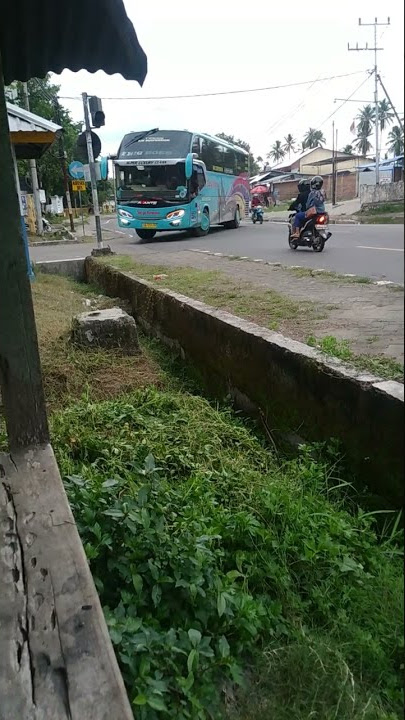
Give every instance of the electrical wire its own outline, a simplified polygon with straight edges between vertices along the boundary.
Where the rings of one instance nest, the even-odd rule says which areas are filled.
[[[370,78],[374,71],[368,71],[367,77],[363,80],[361,84],[352,92],[350,96],[343,101],[339,107],[334,110],[318,127],[317,129],[319,129],[323,127],[329,119],[333,117],[361,88]]]
[[[337,79],[360,74],[363,74],[363,70],[354,72],[315,79],[279,85],[255,88],[204,93],[187,94],[183,95],[136,97],[100,97],[100,99],[108,101],[150,101],[180,99],[200,98],[220,96],[261,92],[294,87],[306,85],[310,85],[314,83]],[[60,96],[60,99],[67,100],[81,100],[80,96]]]

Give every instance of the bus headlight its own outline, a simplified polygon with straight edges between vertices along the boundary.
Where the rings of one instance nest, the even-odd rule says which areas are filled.
[[[119,210],[118,208],[118,214],[119,216],[124,218],[133,219],[133,215],[127,211],[120,208]]]
[[[169,220],[179,219],[181,218],[185,215],[185,211],[184,209],[180,209],[171,212],[166,215],[166,219]]]

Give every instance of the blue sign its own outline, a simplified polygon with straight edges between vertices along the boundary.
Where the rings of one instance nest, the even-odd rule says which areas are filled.
[[[74,161],[70,163],[68,168],[70,176],[74,179],[83,179],[84,177],[84,164],[79,161]]]
[[[106,157],[102,157],[100,163],[100,176],[102,180],[106,180],[108,176],[108,158]]]

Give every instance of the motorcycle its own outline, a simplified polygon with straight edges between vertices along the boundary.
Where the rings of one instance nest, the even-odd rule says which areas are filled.
[[[264,219],[264,215],[262,207],[259,205],[252,208],[252,220],[253,224],[256,224],[256,222],[259,222],[259,224],[262,224]]]
[[[310,218],[306,219],[301,229],[299,238],[292,237],[293,231],[293,220],[296,213],[289,214],[288,229],[288,239],[289,245],[292,250],[297,250],[298,247],[309,247],[315,252],[322,252],[326,242],[332,235],[328,227],[329,217],[326,212],[320,213]]]

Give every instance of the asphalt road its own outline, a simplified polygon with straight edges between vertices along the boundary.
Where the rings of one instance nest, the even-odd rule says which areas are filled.
[[[379,280],[388,280],[398,283],[404,283],[404,225],[331,225],[332,235],[323,252],[319,254],[304,248],[294,252],[289,249],[287,241],[287,227],[284,223],[267,222],[260,226],[246,222],[237,230],[229,230],[221,228],[213,228],[208,236],[201,238],[190,237],[184,233],[174,233],[158,234],[147,246],[140,244],[134,230],[124,231],[118,228],[115,218],[102,219],[103,228],[115,234],[113,240],[110,232],[105,234],[105,240],[116,252],[135,255],[142,247],[156,253],[156,263],[159,263],[159,251],[164,246],[165,252],[184,250],[207,250],[214,252],[244,256],[280,263],[284,265],[298,265],[310,268],[333,271],[341,274],[350,273]],[[89,253],[91,245],[73,244],[54,247],[46,246],[31,248],[31,257],[35,260],[57,259],[77,257],[83,257]]]

